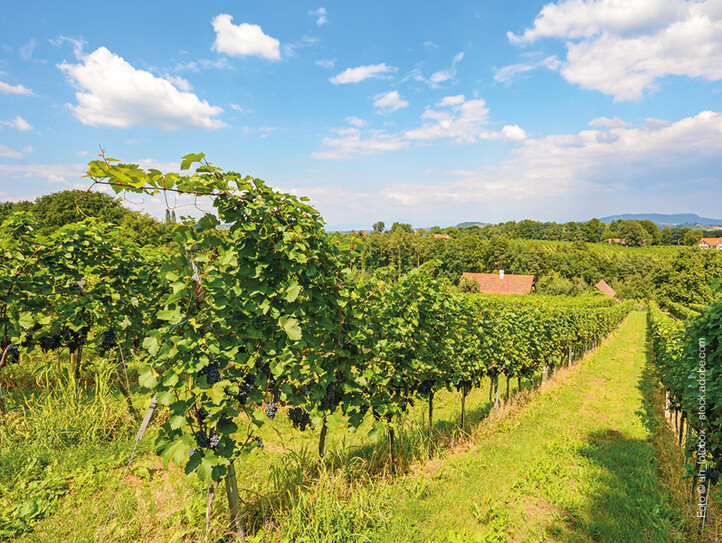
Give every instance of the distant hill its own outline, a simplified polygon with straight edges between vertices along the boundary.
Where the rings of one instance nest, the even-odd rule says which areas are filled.
[[[711,226],[722,225],[722,219],[716,219],[701,217],[695,214],[690,213],[684,214],[669,214],[648,213],[644,214],[624,214],[604,217],[599,219],[606,224],[616,220],[624,220],[628,219],[639,220],[649,220],[660,226],[673,226],[688,225],[693,226],[698,224],[702,225]]]
[[[479,222],[475,222],[471,221],[473,222],[463,222],[456,225],[456,228],[465,228],[476,225],[477,226],[483,227],[489,225],[490,223]]]

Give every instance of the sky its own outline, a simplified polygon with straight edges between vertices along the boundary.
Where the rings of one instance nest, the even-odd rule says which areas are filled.
[[[446,226],[466,221],[493,222],[529,219],[561,222],[624,213],[691,213],[722,219],[722,0],[561,0],[551,3],[530,0],[309,2],[190,1],[60,2],[8,2],[0,18],[0,201],[26,200],[61,190],[90,186],[82,175],[102,147],[111,158],[176,172],[183,154],[203,152],[214,165],[260,178],[279,190],[309,197],[331,229],[368,229],[377,221]],[[158,199],[132,197],[126,205],[162,217],[167,203]],[[171,203],[179,216],[197,212],[180,200]]]

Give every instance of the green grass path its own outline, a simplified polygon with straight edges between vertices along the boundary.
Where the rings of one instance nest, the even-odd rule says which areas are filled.
[[[493,433],[463,453],[450,455],[392,486],[393,512],[381,530],[380,540],[399,542],[531,542],[535,541],[586,542],[643,542],[684,541],[681,532],[684,521],[678,505],[662,491],[668,486],[660,477],[655,448],[655,429],[662,426],[650,399],[655,391],[646,372],[646,314],[634,311],[615,333],[598,350],[569,371],[561,372],[556,383],[498,425]]]

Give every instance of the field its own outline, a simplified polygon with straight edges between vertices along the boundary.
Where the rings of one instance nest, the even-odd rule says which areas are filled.
[[[295,196],[275,192],[263,182],[210,166],[202,154],[184,156],[183,170],[197,162],[199,174],[168,176],[103,159],[88,164],[92,181],[134,194],[174,190],[211,196],[218,214],[167,226],[175,241],[167,246],[140,247],[115,225],[86,219],[43,234],[31,212],[10,215],[0,229],[0,326],[2,330],[0,456],[0,537],[14,541],[245,541],[258,542],[426,541],[442,543],[548,541],[687,541],[701,525],[694,518],[717,478],[722,428],[714,388],[699,389],[710,415],[697,410],[696,372],[700,349],[709,348],[710,383],[719,378],[719,285],[703,280],[713,262],[700,261],[691,269],[668,268],[668,281],[657,284],[661,298],[683,321],[663,312],[653,299],[640,306],[592,291],[568,295],[487,296],[463,291],[444,274],[444,262],[433,259],[406,270],[385,266],[360,275],[349,268],[359,255],[325,233],[319,213]],[[686,428],[685,449],[678,448],[661,409]],[[136,435],[144,412],[157,405],[148,431]],[[565,256],[571,274],[586,254]],[[716,533],[716,508],[711,509],[706,534]]]

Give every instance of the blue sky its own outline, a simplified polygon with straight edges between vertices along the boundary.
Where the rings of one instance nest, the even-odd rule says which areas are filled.
[[[452,225],[462,221],[579,220],[626,212],[692,213],[721,217],[722,161],[722,0],[561,0],[554,2],[476,0],[472,2],[151,2],[97,3],[17,2],[5,8],[0,24],[0,201],[26,199],[68,188],[87,188],[83,167],[104,147],[109,156],[170,171],[177,169],[182,155],[202,151],[217,166],[257,176],[282,190],[309,196],[332,229],[369,228],[376,220],[409,222],[417,226]],[[166,203],[148,198],[127,204],[161,216]],[[178,214],[193,213],[193,207],[179,207]]]

